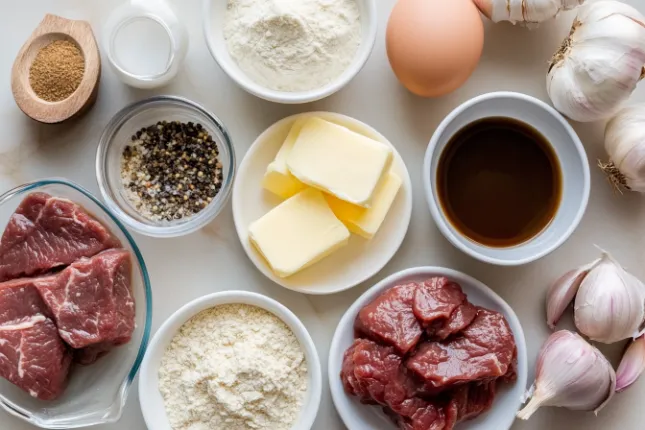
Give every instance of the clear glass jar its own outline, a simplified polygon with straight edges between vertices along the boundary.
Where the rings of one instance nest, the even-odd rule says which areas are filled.
[[[165,0],[130,0],[116,9],[107,20],[104,29],[105,50],[110,63],[117,76],[126,84],[134,87],[148,89],[165,85],[176,75],[186,55],[188,47],[188,34],[185,27]]]

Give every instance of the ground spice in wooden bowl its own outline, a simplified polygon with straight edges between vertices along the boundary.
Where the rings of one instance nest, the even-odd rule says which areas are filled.
[[[79,47],[72,41],[63,39],[54,41],[39,50],[29,70],[29,83],[35,94],[44,101],[55,102],[64,100],[74,93],[81,83],[85,70],[85,60]]]
[[[218,158],[219,151],[216,143],[206,129],[199,123],[172,121],[160,121],[155,124],[141,129],[132,136],[130,144],[123,149],[121,164],[121,177],[128,198],[140,214],[148,219],[156,221],[169,221],[178,220],[195,215],[211,203],[221,188],[223,179],[222,165]]]

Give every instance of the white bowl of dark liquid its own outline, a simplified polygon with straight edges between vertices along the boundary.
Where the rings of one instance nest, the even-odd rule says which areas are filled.
[[[590,174],[587,156],[580,140],[573,129],[563,117],[549,105],[528,95],[509,92],[497,92],[482,95],[464,103],[447,116],[434,133],[427,150],[424,163],[423,180],[430,211],[440,231],[454,246],[475,258],[488,263],[507,266],[525,264],[545,256],[563,244],[577,227],[586,209],[590,191]]]

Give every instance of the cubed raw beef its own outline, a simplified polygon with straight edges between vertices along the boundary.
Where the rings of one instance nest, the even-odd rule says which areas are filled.
[[[460,332],[470,325],[477,315],[477,307],[466,300],[466,301],[455,309],[447,320],[442,319],[436,321],[429,325],[426,331],[429,337],[433,339],[445,340],[452,335]]]
[[[451,391],[451,399],[449,409],[454,408],[457,412],[457,422],[474,419],[491,408],[496,394],[497,380],[493,380],[481,383],[473,382],[458,387]]]
[[[486,381],[505,375],[512,363],[514,355],[515,344],[512,332],[505,319],[500,313],[480,308],[475,319],[467,328],[463,330],[461,335],[444,342],[427,342],[420,345],[418,349],[406,362],[406,366],[425,382],[428,386],[438,388],[447,388],[455,384],[471,381]]]
[[[0,284],[0,375],[26,391],[32,396],[44,400],[54,400],[64,391],[71,361],[71,355],[59,336],[56,327],[50,317],[50,313],[30,279],[23,279]]]
[[[80,206],[68,200],[54,197],[44,193],[32,193],[25,198],[10,219],[0,241],[0,281],[4,281],[22,276],[26,276],[43,273],[53,268],[70,264],[82,257],[92,257],[103,250],[120,246],[119,241],[99,222],[90,215]]]
[[[348,393],[358,396],[367,401],[363,403],[377,403],[391,408],[400,413],[399,409],[404,407],[403,402],[414,396],[419,387],[419,383],[410,376],[407,370],[402,364],[402,358],[394,352],[393,347],[382,346],[368,339],[356,339],[345,355],[341,377]]]
[[[399,354],[404,355],[412,349],[419,341],[423,332],[422,326],[416,318],[413,311],[414,294],[417,289],[417,284],[412,283],[393,287],[382,294],[360,311],[355,322],[355,331],[373,340],[393,346]]]
[[[94,345],[105,344],[120,345],[130,340],[134,327],[135,305],[130,288],[131,276],[131,266],[130,253],[122,249],[113,249],[101,253],[91,258],[83,258],[72,264],[58,274],[40,279],[35,283],[46,303],[51,310],[59,332],[64,341],[74,348],[83,348]],[[98,356],[96,347],[87,354]],[[105,350],[105,345],[100,345],[98,350]],[[86,358],[80,361],[92,361]]]
[[[341,378],[347,392],[360,398],[363,403],[383,405],[386,413],[391,413],[398,425],[403,429],[444,429],[445,419],[442,409],[427,401],[415,396],[419,386],[418,382],[413,379],[402,364],[402,359],[394,351],[393,347],[386,347],[366,339],[356,339],[353,344],[345,353],[341,374]]]
[[[452,430],[452,427],[447,427],[447,423],[445,413],[443,409],[429,402],[426,402],[426,407],[418,409],[412,417],[405,417],[400,415],[388,408],[384,408],[385,412],[401,430]]]
[[[455,309],[461,305],[466,300],[466,296],[459,285],[445,277],[433,277],[419,284],[415,292],[413,307],[414,314],[425,326],[439,319],[445,320],[449,318]]]

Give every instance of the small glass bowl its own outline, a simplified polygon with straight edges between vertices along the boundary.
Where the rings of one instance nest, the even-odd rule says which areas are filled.
[[[119,220],[96,198],[83,188],[66,180],[54,178],[25,184],[0,196],[0,225],[2,229],[23,199],[32,192],[44,192],[57,197],[67,198],[81,205],[112,232],[132,255],[132,289],[136,305],[135,328],[130,342],[115,349],[91,366],[73,366],[68,385],[62,396],[54,401],[42,401],[34,398],[8,381],[0,377],[0,406],[11,414],[39,427],[49,429],[69,429],[115,422],[120,419],[133,380],[138,371],[146,350],[150,336],[152,317],[152,293],[149,277],[144,260],[133,238]]]
[[[115,213],[127,226],[144,235],[167,238],[185,235],[198,230],[213,220],[221,211],[227,202],[231,192],[236,166],[234,149],[227,130],[219,119],[199,105],[186,99],[174,96],[156,96],[130,105],[118,112],[107,126],[100,139],[96,161],[97,180],[102,195],[109,209]],[[219,160],[222,164],[223,183],[218,193],[211,203],[198,213],[190,217],[171,221],[156,221],[148,219],[139,213],[127,197],[121,178],[121,158],[124,147],[131,142],[131,136],[144,127],[150,126],[162,120],[200,123],[209,133],[219,148]]]

